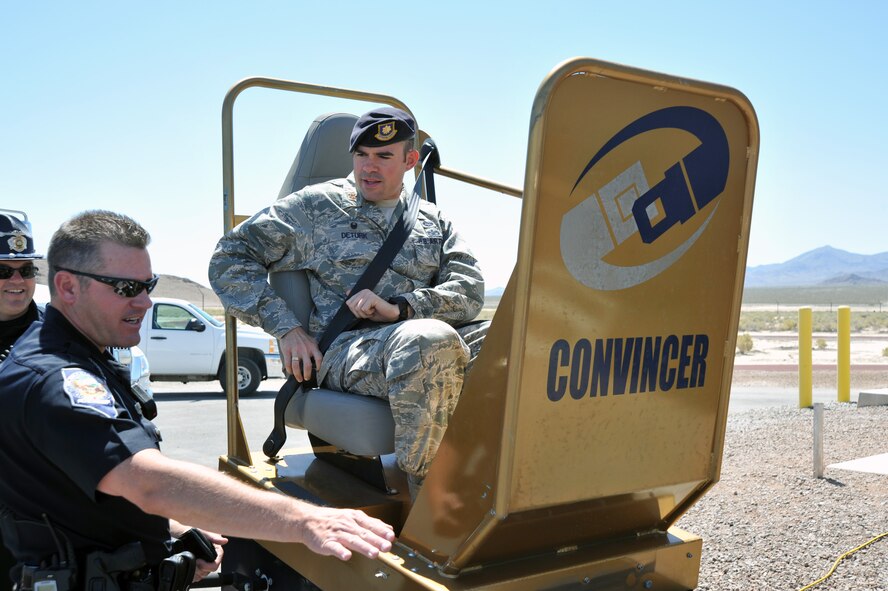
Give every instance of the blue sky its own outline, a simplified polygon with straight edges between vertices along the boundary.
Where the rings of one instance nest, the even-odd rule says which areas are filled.
[[[184,276],[206,284],[206,264],[222,228],[220,114],[224,94],[238,79],[260,75],[390,94],[406,102],[440,146],[444,165],[521,187],[530,110],[538,85],[557,64],[574,56],[585,56],[735,87],[747,95],[758,113],[761,147],[748,264],[778,263],[824,244],[865,254],[888,251],[888,195],[882,175],[888,165],[886,98],[888,91],[884,23],[888,22],[888,4],[874,0],[853,2],[551,2],[527,4],[453,1],[406,4],[343,2],[93,2],[4,2],[0,33],[0,206],[27,210],[34,225],[38,248],[44,250],[54,228],[82,209],[105,208],[127,213],[142,222],[155,238],[150,250],[156,272]],[[308,122],[323,111],[363,111],[363,104],[293,98],[274,91],[252,89],[242,95],[235,110],[236,212],[249,214],[274,200]],[[442,182],[438,200],[477,251],[490,288],[505,284],[514,261],[520,203],[514,198]]]

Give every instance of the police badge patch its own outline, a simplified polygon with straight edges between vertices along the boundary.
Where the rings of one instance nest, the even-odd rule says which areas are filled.
[[[104,382],[89,372],[80,368],[62,368],[64,392],[70,400],[73,406],[86,409],[108,418],[116,418],[118,414],[113,397]]]
[[[8,244],[11,251],[22,253],[27,247],[27,240],[22,233],[18,232],[13,234],[8,240]]]

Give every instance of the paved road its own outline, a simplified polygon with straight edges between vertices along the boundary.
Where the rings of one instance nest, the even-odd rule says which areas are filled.
[[[226,400],[217,382],[198,382],[187,384],[154,381],[152,385],[160,413],[155,421],[162,433],[164,454],[216,469],[218,457],[227,452]],[[261,452],[261,446],[271,429],[274,397],[283,383],[283,378],[264,381],[258,392],[251,396],[240,399],[240,409],[250,448],[254,453]],[[735,386],[732,390],[729,415],[756,408],[794,406],[798,403],[798,388]],[[288,433],[287,447],[308,447],[306,433],[290,429]],[[815,388],[813,394],[814,402],[830,402],[835,400],[835,388]],[[858,391],[851,390],[851,401],[857,401]]]
[[[154,422],[160,429],[163,438],[162,449],[168,456],[216,468],[218,457],[227,453],[227,429],[226,398],[217,382],[197,382],[186,384],[171,382],[153,382],[152,387],[158,407],[158,416]],[[283,379],[266,380],[255,394],[240,399],[239,404],[251,451],[260,452],[262,444],[273,426],[273,404],[275,395],[283,383]],[[308,445],[307,438],[301,431],[288,430],[288,447]]]

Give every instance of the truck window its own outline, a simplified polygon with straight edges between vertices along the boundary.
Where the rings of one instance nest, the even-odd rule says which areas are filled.
[[[201,308],[193,307],[192,311],[197,313],[201,316],[208,322],[213,325],[220,328],[224,327],[224,323],[220,321]]]
[[[152,325],[154,329],[185,330],[187,325],[194,317],[191,313],[179,306],[167,304],[157,304],[155,307]]]

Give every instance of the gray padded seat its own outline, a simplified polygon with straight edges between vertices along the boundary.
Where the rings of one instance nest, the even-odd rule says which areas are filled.
[[[379,456],[394,452],[394,423],[389,405],[385,400],[319,388],[303,394],[295,394],[285,413],[285,423],[290,427],[305,429],[314,435],[347,452],[362,456]],[[338,113],[319,116],[311,125],[282,187],[280,198],[306,186],[334,178],[346,177],[352,170],[352,158],[347,148],[350,134],[357,117],[349,114]],[[301,270],[270,273],[269,283],[296,314],[303,326],[307,326],[313,306],[310,296],[307,274]]]

